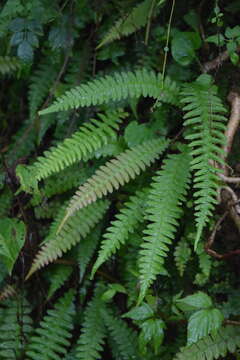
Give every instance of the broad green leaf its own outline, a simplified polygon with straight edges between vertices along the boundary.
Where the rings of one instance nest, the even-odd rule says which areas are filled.
[[[116,284],[118,283],[114,284],[110,284],[108,288],[103,294],[101,298],[102,300],[107,302],[108,301],[112,299],[118,292],[122,293],[126,293],[126,289],[120,284]]]
[[[146,353],[146,345],[149,343],[153,344],[154,352],[156,355],[159,351],[159,349],[162,343],[164,336],[165,323],[160,319],[148,319],[141,324],[141,332],[139,336],[139,342],[140,350],[142,353]]]
[[[227,27],[225,32],[225,36],[230,39],[233,38],[240,36],[240,26],[238,25],[232,28],[228,27]]]
[[[224,319],[223,314],[217,309],[203,309],[205,310],[200,310],[194,313],[190,318],[188,324],[188,334],[187,345],[189,345],[196,342],[200,339],[208,335],[213,331],[219,329]]]
[[[141,306],[133,308],[128,312],[121,317],[123,317],[132,318],[130,319],[137,320],[144,320],[149,319],[149,318],[154,316],[154,312],[152,308],[146,303],[143,303]]]
[[[225,39],[223,35],[221,34],[214,34],[216,35],[212,35],[208,37],[207,37],[205,41],[210,43],[214,43],[215,45],[220,46],[224,45],[225,41]]]
[[[177,32],[175,36],[173,38],[171,46],[172,55],[176,62],[177,62],[183,66],[186,66],[190,64],[196,57],[195,50],[199,48],[201,43],[201,41],[198,34],[197,33],[185,32]]]
[[[6,266],[10,274],[13,268],[13,267],[24,244],[26,230],[25,225],[23,222],[16,219],[4,218],[6,219],[0,219],[0,256],[3,262]]]
[[[206,294],[203,292],[200,291],[192,295],[190,295],[182,299],[177,300],[177,302],[178,306],[182,308],[185,311],[190,311],[198,309],[207,309],[211,307],[212,307],[212,301],[210,297]]]

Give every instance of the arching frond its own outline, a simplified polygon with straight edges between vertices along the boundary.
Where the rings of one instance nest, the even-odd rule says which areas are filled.
[[[99,48],[115,40],[117,40],[125,36],[128,36],[147,24],[148,19],[150,10],[153,5],[154,0],[145,0],[132,9],[129,13],[124,16],[119,20],[116,23],[108,32],[100,43],[97,48]]]
[[[12,299],[5,302],[5,307],[1,308],[0,315],[0,358],[8,360],[14,360],[23,356],[24,351],[27,344],[27,341],[32,332],[32,320],[30,316],[31,309],[27,301],[23,297],[17,296]]]
[[[18,58],[14,57],[4,56],[0,56],[0,73],[4,75],[15,71],[20,69],[22,65]]]
[[[178,243],[174,251],[174,257],[176,266],[181,277],[182,276],[183,276],[187,263],[190,259],[191,255],[191,249],[188,243],[185,238],[182,238]]]
[[[66,216],[63,222],[77,210],[82,208],[111,192],[135,178],[140,172],[145,170],[147,166],[154,162],[166,148],[168,141],[160,139],[162,140],[152,140],[127,150],[105,164],[99,168],[93,176],[83,185],[78,190],[71,200],[67,210]]]
[[[90,81],[86,84],[81,85],[68,91],[62,96],[57,99],[53,104],[39,113],[41,115],[64,110],[93,105],[98,105],[106,103],[110,101],[117,101],[130,98],[137,98],[141,96],[154,98],[160,101],[169,103],[177,106],[179,102],[179,89],[175,82],[166,77],[164,81],[164,85],[162,88],[162,76],[160,73],[156,74],[143,68],[134,72],[128,72],[116,73],[113,75],[109,75]]]
[[[61,232],[57,234],[51,231],[50,236],[47,241],[42,247],[37,255],[29,272],[27,278],[31,276],[33,272],[54,260],[59,257],[73,246],[77,244],[80,240],[88,235],[93,227],[94,227],[103,216],[107,209],[110,204],[106,201],[98,201],[82,210],[77,212],[71,217],[66,221],[62,227]],[[53,228],[57,225],[54,224]]]
[[[189,145],[192,150],[193,159],[191,164],[191,168],[194,173],[194,187],[197,191],[194,191],[196,216],[197,232],[195,243],[195,248],[200,239],[203,229],[210,219],[217,201],[217,190],[219,186],[218,172],[221,171],[216,167],[215,163],[223,163],[222,157],[223,153],[222,147],[225,141],[224,131],[226,119],[223,115],[226,111],[217,95],[217,88],[212,83],[211,77],[207,75],[201,75],[196,82],[185,86],[182,92],[183,97],[182,102],[186,104],[183,110],[187,112],[184,116],[185,122],[184,124],[187,128],[188,132],[185,138],[190,141]]]
[[[17,174],[21,180],[22,190],[29,191],[30,186],[36,187],[36,183],[42,179],[46,178],[54,173],[58,172],[71,165],[83,159],[87,159],[98,149],[107,144],[110,139],[116,138],[116,131],[119,127],[119,123],[125,118],[127,114],[121,111],[116,111],[112,112],[108,112],[106,115],[100,114],[99,115],[100,120],[92,119],[90,123],[85,123],[72,137],[65,140],[62,143],[55,147],[50,148],[50,150],[44,152],[44,156],[40,156],[33,165],[28,167],[21,165],[17,166]]]
[[[174,238],[179,219],[183,213],[182,208],[182,204],[186,197],[186,191],[188,187],[190,171],[190,162],[191,158],[188,153],[184,153],[176,155],[170,155],[164,164],[163,168],[159,171],[154,179],[147,204],[146,214],[146,220],[151,221],[144,232],[146,236],[140,250],[140,257],[139,261],[140,267],[140,276],[141,288],[139,301],[143,300],[147,290],[158,274],[165,273],[164,263],[164,259],[167,255],[168,250],[168,246]]]
[[[224,327],[226,328],[222,328],[217,332],[206,337],[191,345],[181,349],[175,358],[175,360],[210,360],[217,359],[221,357],[225,358],[228,352],[233,353],[240,347],[240,331],[239,327],[229,326]]]
[[[93,299],[89,303],[85,311],[84,316],[84,320],[82,328],[82,332],[78,340],[76,350],[76,359],[83,360],[96,360],[101,358],[100,354],[103,349],[104,339],[106,335],[106,331],[104,323],[101,314],[102,309],[105,305],[101,299],[102,291],[102,286],[99,286],[96,290]]]
[[[79,266],[80,277],[80,281],[82,281],[88,265],[97,247],[101,237],[102,224],[98,224],[91,232],[87,237],[83,239],[77,247],[75,252],[77,261]]]
[[[58,265],[53,265],[54,267],[48,272],[49,276],[50,284],[47,295],[47,300],[49,300],[58,289],[62,287],[62,286],[68,279],[71,275],[73,271],[73,269],[71,266],[60,264],[56,264]]]
[[[29,105],[30,119],[33,120],[41,106],[44,100],[48,95],[56,77],[57,77],[57,67],[53,65],[49,61],[40,65],[37,69],[33,74],[30,80],[31,83],[29,89],[28,97],[29,101]]]
[[[44,200],[46,200],[46,198],[50,198],[54,195],[63,193],[74,188],[76,188],[86,181],[89,176],[94,172],[88,169],[82,167],[78,164],[75,164],[66,168],[65,168],[58,173],[50,176],[44,181],[44,186],[36,192],[35,191],[31,200],[31,206],[35,206],[39,204]]]
[[[139,223],[143,221],[145,206],[147,195],[147,191],[142,191],[138,192],[134,196],[130,197],[129,201],[125,203],[123,207],[120,211],[116,216],[116,220],[112,221],[110,227],[108,227],[103,237],[104,238],[101,244],[101,247],[98,254],[98,257],[94,265],[92,272],[92,277],[97,269],[117,251],[120,247],[122,245],[128,240],[129,234],[134,232]]]
[[[60,299],[52,310],[48,310],[47,314],[40,323],[40,327],[36,329],[35,334],[30,340],[30,344],[26,353],[28,357],[28,359],[37,360],[53,359],[58,360],[62,359],[62,356],[67,354],[67,349],[70,345],[71,331],[73,327],[72,320],[75,311],[73,304],[74,292],[70,290]]]
[[[128,327],[126,322],[119,318],[113,315],[108,309],[104,309],[102,312],[103,319],[106,326],[109,332],[109,336],[113,339],[118,349],[118,351],[121,355],[122,359],[126,360],[130,360],[139,359],[139,354],[137,348],[137,336],[134,330],[133,330]]]

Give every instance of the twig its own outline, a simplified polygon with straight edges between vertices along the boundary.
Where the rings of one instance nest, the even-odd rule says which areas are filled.
[[[216,234],[221,224],[225,219],[228,214],[228,211],[226,211],[218,220],[215,225],[213,230],[204,248],[205,248],[206,253],[213,257],[220,260],[225,259],[226,259],[235,255],[239,255],[240,253],[240,249],[234,250],[224,254],[220,254],[211,248],[215,240]]]
[[[221,53],[214,59],[205,63],[203,66],[203,72],[206,73],[210,71],[215,69],[216,68],[221,66],[224,61],[228,60],[230,56],[229,55],[228,51],[227,50]],[[238,48],[237,46],[236,52],[239,52],[240,50],[240,45]]]
[[[223,174],[219,173],[218,176],[226,183],[230,183],[235,184],[240,183],[240,177],[229,177]]]
[[[227,319],[223,322],[227,325],[229,325],[240,326],[240,321],[229,320]]]
[[[149,37],[150,31],[151,23],[153,12],[155,5],[156,0],[152,0],[151,6],[148,14],[148,20],[146,28],[145,38],[144,42],[147,47],[148,44]]]
[[[224,147],[225,155],[225,159],[226,159],[231,150],[234,137],[235,134],[239,126],[240,122],[240,96],[238,93],[234,92],[230,92],[228,96],[228,101],[230,102],[231,106],[231,114],[227,127],[225,134],[226,138],[226,144]],[[227,175],[227,168],[225,168],[225,175]]]

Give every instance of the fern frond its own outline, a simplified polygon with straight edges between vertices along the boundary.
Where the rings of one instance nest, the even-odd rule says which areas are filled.
[[[117,21],[115,25],[111,28],[97,47],[97,49],[109,43],[119,39],[125,36],[128,36],[147,24],[148,19],[150,10],[153,2],[153,0],[145,0],[132,9],[129,14],[125,15],[124,17]]]
[[[2,301],[10,298],[11,297],[12,297],[17,295],[16,290],[13,285],[7,284],[0,292],[0,301]]]
[[[88,235],[93,227],[99,222],[105,213],[109,205],[108,201],[99,201],[82,210],[77,212],[65,222],[62,228],[60,233],[54,235],[51,231],[51,238],[48,238],[48,240],[42,247],[37,255],[29,272],[26,278],[29,278],[32,274],[34,272],[44,266],[53,261],[59,257],[73,246],[77,244],[80,240]]]
[[[158,274],[167,272],[164,268],[164,259],[167,255],[168,250],[168,246],[174,238],[174,234],[178,225],[178,221],[182,214],[182,210],[181,206],[185,199],[189,181],[190,170],[189,172],[191,158],[188,153],[170,155],[164,164],[163,168],[159,171],[154,179],[147,204],[146,214],[146,220],[151,221],[144,233],[146,235],[140,251],[140,257],[139,262],[141,287],[139,301],[143,300],[147,290]]]
[[[101,249],[99,250],[98,257],[93,267],[92,276],[93,276],[99,267],[107,260],[125,243],[129,236],[129,234],[134,232],[139,223],[143,222],[144,212],[144,206],[146,201],[147,195],[147,191],[140,191],[142,192],[137,192],[135,196],[130,197],[129,201],[125,203],[123,207],[120,211],[116,216],[116,220],[111,222],[111,226],[107,228],[106,232],[103,236],[103,240],[101,244]]]
[[[22,357],[25,349],[26,344],[26,340],[32,332],[32,320],[30,316],[31,309],[27,301],[23,298],[19,297],[15,297],[15,298],[5,303],[6,307],[0,310],[2,310],[0,318],[0,359],[13,360]]]
[[[109,332],[109,336],[113,339],[115,343],[118,348],[118,352],[119,352],[124,360],[130,360],[139,359],[139,354],[137,349],[138,347],[137,336],[134,330],[130,329],[125,321],[111,314],[110,310],[104,309],[102,312],[103,319],[106,326]]]
[[[22,65],[18,58],[14,57],[4,56],[0,56],[0,73],[4,75],[8,73],[10,73],[16,71],[20,69]]]
[[[54,195],[63,193],[74,188],[76,188],[87,180],[87,179],[92,173],[91,169],[80,168],[79,164],[75,164],[64,169],[58,173],[52,175],[45,180],[44,185],[41,189],[33,194],[31,201],[31,206],[35,206],[42,202],[45,198],[50,198]]]
[[[166,148],[169,143],[165,140],[160,139],[148,141],[135,147],[127,150],[105,164],[99,168],[96,172],[85,184],[81,186],[71,200],[69,204],[65,218],[63,222],[76,211],[84,207],[116,189],[125,184],[145,170],[147,166],[154,162]]]
[[[56,66],[51,65],[51,63],[47,62],[40,65],[38,69],[34,73],[30,80],[31,84],[30,84],[28,96],[29,104],[30,119],[33,120],[36,115],[38,109],[39,109],[47,95],[48,95],[51,87],[52,86],[57,75],[57,70]]]
[[[223,153],[222,147],[223,147],[225,140],[224,132],[226,119],[223,115],[226,111],[217,95],[217,88],[211,84],[211,77],[207,75],[201,75],[196,82],[189,85],[186,85],[182,93],[183,98],[182,102],[187,104],[183,109],[186,113],[184,117],[185,121],[184,125],[188,128],[188,133],[186,139],[190,141],[189,145],[192,150],[191,154],[194,158],[191,164],[191,168],[194,173],[194,188],[197,190],[194,192],[195,202],[195,210],[197,229],[197,233],[195,243],[195,249],[199,241],[203,230],[210,219],[217,201],[217,191],[219,184],[218,172],[221,171],[213,164],[218,163],[223,163],[222,157]]]
[[[58,265],[54,265],[54,266],[53,270],[49,272],[50,284],[49,289],[47,295],[47,300],[49,300],[58,289],[62,287],[62,286],[68,279],[71,275],[73,271],[73,269],[71,266],[59,264]]]
[[[132,98],[137,98],[141,96],[154,98],[160,101],[169,103],[175,105],[179,105],[179,89],[176,83],[167,77],[164,81],[164,85],[162,89],[162,76],[160,73],[156,74],[152,71],[149,71],[145,69],[141,69],[134,72],[128,72],[116,73],[113,75],[109,75],[96,79],[67,91],[64,95],[56,99],[56,101],[49,107],[39,112],[40,115],[81,107],[93,105],[98,105],[106,103],[110,101],[117,101]]]
[[[191,249],[185,238],[183,237],[179,242],[176,247],[174,251],[174,257],[176,266],[181,277],[182,276],[183,276],[187,263],[190,259],[191,255]]]
[[[95,251],[100,240],[102,226],[101,225],[103,224],[98,224],[91,232],[87,237],[83,239],[79,245],[77,247],[76,252],[76,256],[79,267],[80,275],[80,281],[82,281],[84,275],[87,267]]]
[[[53,147],[49,150],[44,152],[44,157],[40,156],[32,166],[24,167],[20,164],[17,168],[17,174],[21,181],[22,189],[28,191],[31,184],[34,189],[36,183],[42,179],[46,178],[54,173],[58,172],[71,165],[83,159],[89,158],[93,152],[100,148],[104,145],[108,143],[109,139],[116,139],[116,131],[119,127],[118,123],[119,123],[128,115],[120,110],[118,111],[110,112],[105,115],[99,114],[100,120],[92,119],[90,123],[85,123],[72,137],[65,140],[57,146]]]
[[[82,332],[78,340],[76,350],[76,359],[83,360],[94,360],[102,358],[100,354],[103,349],[104,339],[106,335],[106,331],[104,323],[101,314],[104,304],[101,299],[102,289],[102,285],[96,289],[95,294],[93,298],[89,303],[85,311]]]
[[[224,328],[222,327],[219,331],[206,337],[191,345],[186,347],[182,348],[175,358],[175,360],[210,360],[217,359],[220,357],[226,358],[227,352],[234,353],[240,346],[240,328],[235,326],[227,326]]]
[[[72,320],[75,311],[73,305],[74,291],[69,291],[58,301],[53,310],[48,310],[47,314],[40,323],[40,327],[36,329],[36,333],[30,340],[30,344],[26,353],[29,359],[36,360],[40,360],[51,359],[60,360],[67,352],[66,348],[70,346],[71,331],[73,327]]]

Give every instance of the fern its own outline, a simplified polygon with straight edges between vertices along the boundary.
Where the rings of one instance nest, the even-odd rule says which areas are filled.
[[[191,249],[185,238],[182,238],[177,245],[174,251],[174,255],[175,261],[176,266],[181,277],[182,276],[183,276],[187,263],[190,259],[191,255]]]
[[[144,211],[144,206],[146,199],[147,191],[140,191],[142,192],[137,192],[135,196],[130,197],[129,202],[125,203],[119,214],[116,215],[116,220],[114,220],[109,228],[107,228],[106,232],[103,236],[104,239],[101,244],[101,248],[99,251],[98,257],[92,271],[92,276],[96,271],[105,261],[109,259],[111,255],[115,253],[120,247],[122,245],[128,240],[129,234],[134,232],[138,225],[143,221]]]
[[[165,149],[168,144],[166,140],[151,140],[126,151],[122,153],[114,159],[111,160],[97,170],[95,174],[83,185],[79,189],[70,201],[65,218],[64,217],[63,223],[76,211],[97,200],[97,198],[101,198],[109,192],[113,192],[114,189],[118,189],[120,185],[123,185],[140,174],[141,170],[145,170],[146,166],[149,166],[154,160],[158,158]]]
[[[118,123],[122,121],[126,116],[126,113],[120,111],[116,111],[105,115],[101,114],[99,116],[100,120],[91,119],[91,123],[87,123],[82,126],[79,131],[74,134],[71,138],[67,139],[56,147],[54,147],[49,150],[44,152],[44,157],[40,156],[33,165],[28,167],[23,167],[23,165],[19,165],[17,169],[17,174],[21,180],[22,188],[26,191],[28,191],[30,186],[36,187],[36,183],[42,179],[46,178],[52,174],[57,172],[85,158],[89,158],[93,152],[100,148],[109,141],[109,138],[116,138],[115,130],[118,130]]]
[[[82,240],[80,244],[77,247],[76,252],[76,256],[79,267],[80,275],[80,280],[81,282],[83,278],[87,267],[95,251],[100,240],[102,227],[99,223],[88,236]]]
[[[91,360],[100,359],[101,355],[100,354],[103,349],[104,339],[106,335],[106,332],[103,320],[102,319],[101,312],[104,306],[104,304],[101,298],[103,287],[99,286],[96,290],[93,299],[89,303],[85,311],[83,324],[82,328],[82,332],[78,340],[76,350],[76,359],[83,360]]]
[[[164,259],[167,255],[168,247],[174,237],[178,221],[182,214],[182,210],[181,206],[186,197],[186,191],[188,187],[189,177],[189,168],[190,156],[186,153],[176,155],[172,155],[166,160],[162,170],[158,172],[157,176],[154,179],[147,204],[148,205],[146,218],[150,223],[144,232],[145,236],[140,253],[140,274],[141,288],[139,301],[143,300],[147,290],[158,274],[165,274],[164,263]]]
[[[227,352],[234,353],[239,346],[240,348],[240,330],[238,327],[230,326],[226,326],[225,328],[221,328],[218,332],[210,335],[187,347],[181,349],[181,350],[174,359],[178,360],[211,360],[226,356]]]
[[[15,57],[4,56],[0,56],[0,73],[4,75],[18,70],[20,69],[22,65],[20,61]]]
[[[108,75],[104,77],[90,81],[67,92],[56,100],[51,106],[39,112],[40,115],[46,114],[54,112],[92,105],[98,105],[112,101],[117,101],[132,98],[137,98],[141,96],[154,98],[160,101],[169,103],[175,105],[179,105],[179,89],[174,81],[167,77],[164,81],[164,86],[162,87],[163,77],[159,72],[157,75],[153,72],[145,69],[141,69],[134,72],[127,72],[117,73],[113,75]]]
[[[74,216],[70,217],[65,223],[62,228],[60,233],[54,235],[51,231],[51,238],[48,238],[48,240],[42,247],[38,254],[37,254],[33,264],[26,278],[30,277],[33,272],[47,264],[53,261],[79,242],[80,240],[88,235],[93,227],[94,227],[103,216],[109,205],[107,201],[99,201],[89,206],[81,211],[76,212]]]
[[[77,188],[80,184],[84,183],[92,172],[91,169],[80,168],[79,164],[75,164],[68,167],[56,174],[54,174],[45,180],[44,185],[41,189],[33,194],[31,201],[31,205],[35,206],[37,205],[47,198],[51,198],[52,196],[57,194],[61,194],[73,188]]]
[[[29,88],[29,95],[28,93],[29,105],[30,119],[33,120],[36,115],[37,111],[41,106],[43,101],[49,93],[51,88],[57,75],[57,67],[48,62],[47,62],[40,65],[39,67],[34,73],[30,80],[31,84]]]
[[[125,360],[134,360],[139,359],[139,356],[137,348],[137,337],[135,331],[129,328],[125,322],[121,319],[113,316],[109,310],[102,309],[102,314],[105,324],[108,329],[110,337],[113,339],[118,348],[118,352],[122,355],[120,356]]]
[[[191,154],[194,158],[191,164],[191,168],[194,173],[194,187],[196,190],[194,193],[196,209],[196,215],[197,233],[195,243],[195,249],[199,241],[203,230],[210,219],[217,201],[216,197],[219,184],[218,172],[221,171],[213,164],[218,163],[223,163],[222,157],[223,153],[222,149],[225,139],[223,132],[225,129],[225,124],[226,118],[221,114],[226,111],[217,95],[217,88],[211,84],[211,78],[207,75],[201,75],[196,82],[189,85],[186,85],[182,93],[183,98],[181,102],[188,104],[182,109],[187,112],[184,116],[185,122],[184,124],[187,128],[189,132],[185,138],[191,141],[189,145],[192,150]]]
[[[62,355],[65,355],[70,344],[71,332],[73,327],[72,320],[74,313],[73,301],[74,293],[73,291],[69,291],[58,301],[53,310],[48,310],[47,314],[40,323],[40,327],[36,329],[35,334],[30,340],[30,344],[28,349],[26,353],[29,359],[36,360],[40,360],[53,359],[58,360],[62,359]]]
[[[23,355],[25,348],[26,344],[26,340],[32,332],[32,321],[29,315],[31,311],[31,309],[28,303],[25,299],[20,297],[17,297],[5,303],[6,308],[2,309],[0,316],[0,358],[9,360],[18,358]]]
[[[145,0],[139,4],[125,16],[116,22],[116,23],[109,31],[105,36],[98,46],[97,49],[113,41],[129,35],[147,24],[151,7],[154,0]]]
[[[16,296],[16,290],[13,285],[7,284],[0,292],[0,301],[2,301],[10,298],[14,296]]]
[[[73,271],[72,267],[67,265],[63,265],[59,264],[60,265],[54,265],[54,268],[49,272],[50,284],[49,289],[47,295],[47,300],[49,300],[58,289],[62,287],[62,286],[68,279],[71,275]]]

